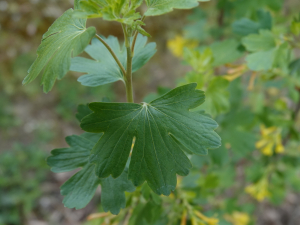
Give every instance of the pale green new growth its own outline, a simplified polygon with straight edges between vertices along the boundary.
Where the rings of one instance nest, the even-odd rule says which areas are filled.
[[[143,0],[104,0],[78,0],[76,4],[76,9],[75,13],[77,17],[88,18],[93,18],[102,17],[106,20],[115,21],[126,24],[130,25],[137,24],[141,24],[140,21],[135,21],[141,18],[141,16],[137,11],[136,13],[136,9],[142,4]]]
[[[271,31],[267,30],[260,30],[259,34],[251,34],[243,38],[242,41],[243,45],[245,46],[248,51],[252,52],[263,51],[267,51],[275,47],[276,46],[276,42],[274,37]]]

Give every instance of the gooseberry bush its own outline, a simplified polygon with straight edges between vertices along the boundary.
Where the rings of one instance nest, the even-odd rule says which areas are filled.
[[[217,22],[218,32],[205,27],[205,18],[212,19],[202,11],[195,10],[190,17],[190,23],[179,36],[168,41],[168,47],[172,53],[190,67],[190,71],[178,81],[178,87],[172,90],[165,87],[159,87],[157,93],[149,93],[142,103],[134,103],[132,75],[148,62],[156,52],[156,43],[148,43],[149,33],[144,29],[147,17],[159,16],[177,9],[190,9],[199,5],[200,0],[75,0],[74,9],[70,9],[57,19],[44,35],[35,60],[23,84],[29,83],[42,73],[41,83],[45,93],[49,92],[57,79],[61,79],[70,71],[84,73],[77,79],[82,86],[95,87],[119,81],[125,84],[127,103],[114,103],[107,99],[79,106],[76,117],[85,133],[66,137],[69,148],[54,149],[46,161],[54,173],[76,170],[75,174],[61,186],[61,193],[64,197],[63,203],[67,208],[83,209],[91,200],[100,184],[102,212],[90,215],[89,220],[97,220],[96,224],[129,224],[148,225],[156,224],[229,225],[248,225],[256,220],[248,215],[255,213],[255,203],[267,200],[279,205],[289,190],[300,191],[298,164],[300,160],[299,148],[300,138],[297,125],[297,115],[300,109],[299,92],[300,63],[295,50],[299,48],[300,16],[291,17],[288,26],[271,18],[283,8],[280,1],[267,0],[235,1],[220,0],[215,7],[221,12]],[[104,37],[97,33],[95,27],[85,27],[88,18],[99,18],[120,23],[124,34],[124,44],[114,36]],[[222,39],[211,44],[208,40]],[[234,35],[228,35],[228,26]],[[78,56],[84,52],[90,57]],[[264,7],[269,10],[256,10]],[[240,171],[246,171],[241,176]]]
[[[126,88],[127,103],[95,102],[81,109],[78,117],[81,123],[81,127],[86,133],[70,136],[66,138],[69,148],[55,149],[47,160],[53,172],[64,172],[83,168],[61,186],[61,192],[65,197],[63,202],[66,207],[80,209],[86,206],[94,195],[99,184],[102,188],[101,200],[104,211],[110,211],[114,214],[118,214],[121,208],[125,207],[125,191],[132,191],[146,181],[150,189],[157,195],[169,195],[175,189],[177,181],[176,175],[186,176],[192,167],[188,154],[206,155],[209,149],[217,148],[221,145],[219,136],[214,131],[218,126],[216,122],[201,111],[193,110],[204,102],[205,96],[203,91],[196,89],[197,84],[193,83],[181,86],[148,103],[134,103],[132,80],[132,74],[144,65],[156,52],[156,45],[152,43],[147,44],[148,33],[142,28],[145,17],[161,15],[169,12],[176,8],[185,9],[194,7],[198,5],[198,0],[191,0],[182,2],[161,0],[157,1],[151,0],[146,1],[147,9],[143,16],[135,10],[144,2],[140,0],[76,0],[74,9],[69,9],[59,18],[55,22],[43,36],[42,42],[37,51],[37,58],[31,67],[23,83],[30,83],[42,72],[41,84],[45,93],[49,92],[57,79],[62,79],[69,70],[87,73],[78,79],[82,85],[92,87],[99,86],[121,80]],[[120,22],[123,29],[125,42],[122,46],[115,37],[110,36],[106,38],[96,34],[95,27],[86,27],[86,18],[96,18],[101,17],[106,20]],[[84,50],[92,59],[77,57]]]

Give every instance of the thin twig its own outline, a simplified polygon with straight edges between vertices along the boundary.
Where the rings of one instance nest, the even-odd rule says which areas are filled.
[[[114,52],[111,48],[100,36],[96,34],[97,39],[100,40],[109,51],[113,57],[120,68],[124,76],[125,76],[126,72],[126,71],[124,67],[121,62],[120,62],[118,58]]]

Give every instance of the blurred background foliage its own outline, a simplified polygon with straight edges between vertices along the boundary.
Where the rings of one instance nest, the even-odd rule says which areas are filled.
[[[75,118],[77,105],[100,100],[104,97],[121,102],[125,101],[124,87],[119,83],[95,88],[83,87],[76,81],[80,74],[70,72],[65,78],[57,83],[49,94],[43,94],[38,82],[25,86],[20,85],[35,57],[35,53],[42,36],[57,17],[73,5],[73,1],[12,0],[0,0],[0,198],[0,225],[89,224],[147,224],[238,225],[260,224],[269,225],[298,225],[300,220],[300,138],[299,134],[300,122],[298,114],[300,109],[300,41],[300,4],[298,0],[212,0],[192,10],[178,10],[166,15],[146,19],[146,29],[152,36],[149,40],[157,43],[159,50],[146,66],[134,74],[135,102],[150,101],[178,85],[194,82],[198,83],[198,88],[206,91],[206,103],[200,108],[213,116],[220,125],[217,131],[223,139],[223,147],[210,151],[209,156],[195,156],[191,158],[194,168],[189,176],[178,179],[179,186],[170,197],[158,197],[146,185],[127,195],[127,208],[117,216],[102,212],[100,201],[101,190],[97,190],[97,197],[84,209],[76,211],[64,208],[58,187],[72,174],[51,174],[45,160],[51,149],[66,146],[64,136],[82,133]],[[93,19],[87,23],[95,26],[100,34],[117,36],[122,42],[122,30],[116,23]]]

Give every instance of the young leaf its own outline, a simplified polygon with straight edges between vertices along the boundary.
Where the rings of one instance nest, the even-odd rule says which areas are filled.
[[[135,21],[141,18],[140,14],[134,10],[142,4],[142,0],[137,0],[133,1],[125,0],[119,1],[121,0],[79,0],[79,3],[77,3],[79,10],[76,11],[76,16],[84,18],[90,18],[103,17],[103,19],[111,21],[115,21],[130,25],[137,24],[141,21]]]
[[[266,51],[261,51],[251,54],[246,57],[247,65],[249,68],[250,69],[254,71],[259,71],[266,70],[266,71],[271,69],[273,65],[275,56],[276,48],[273,48],[273,49]]]
[[[221,42],[217,42],[213,43],[210,47],[213,53],[214,58],[213,65],[214,66],[220,66],[229,63],[231,63],[243,56],[243,52],[239,50],[240,43],[237,41],[233,39],[229,39]]]
[[[92,151],[90,161],[96,165],[96,172],[97,176],[103,178],[109,176],[118,177],[124,169],[131,150],[134,138],[135,140],[129,170],[129,177],[133,182],[135,186],[141,185],[146,180],[148,184],[155,193],[159,194],[169,195],[171,191],[175,189],[176,183],[176,174],[184,176],[188,174],[189,170],[192,166],[184,151],[195,154],[207,154],[208,149],[216,148],[220,146],[220,138],[214,131],[218,126],[216,122],[208,117],[189,110],[203,104],[205,97],[203,92],[195,89],[197,85],[193,83],[176,88],[159,98],[149,103],[136,104],[132,103],[91,103],[89,106],[94,113],[87,116],[82,120],[81,126],[83,130],[96,133],[104,133]]]
[[[77,3],[78,5],[78,9],[80,10],[76,10],[74,13],[74,16],[80,18],[94,18],[101,17],[103,16],[99,6],[94,2],[92,1],[84,1],[82,0]]]
[[[229,84],[229,81],[223,78],[219,77],[215,77],[209,84],[209,85],[206,91],[206,100],[204,104],[200,107],[200,109],[204,109],[205,111],[213,116],[217,116],[218,114],[226,112],[230,108],[229,97],[229,93],[227,89]]]
[[[81,76],[78,80],[82,85],[94,87],[118,81],[119,80],[123,80],[123,75],[117,64],[112,56],[105,46],[97,39],[93,39],[91,44],[84,50],[95,60],[79,57],[72,59],[71,70],[88,74]],[[136,41],[134,57],[133,58],[133,73],[139,69],[155,54],[156,50],[156,43],[147,43],[147,37],[143,37],[142,35],[138,35],[138,37]],[[109,45],[113,50],[117,56],[125,69],[126,67],[126,61],[127,57],[125,47],[120,47],[117,37],[110,36],[107,38],[103,38]]]
[[[44,85],[44,92],[49,92],[52,88],[57,78],[58,79],[62,79],[69,69],[71,64],[71,58],[79,54],[84,51],[85,47],[89,44],[90,40],[94,37],[96,32],[94,27],[86,28],[86,19],[78,19],[73,17],[73,9],[69,9],[51,25],[49,29],[43,36],[42,42],[37,51],[37,58],[29,70],[27,75],[24,80],[23,84],[31,83],[41,72],[44,68],[41,84]]]
[[[189,9],[198,6],[198,2],[206,2],[210,0],[180,0],[182,1],[174,0],[146,0],[146,3],[148,7],[148,9],[145,14],[147,16],[155,16],[164,14],[170,12],[174,9]]]
[[[267,30],[261,30],[260,29],[259,34],[251,34],[243,38],[242,41],[243,45],[245,46],[248,51],[252,52],[263,51],[267,51],[277,46],[276,45],[275,39],[271,31]]]
[[[95,165],[89,163],[90,152],[102,134],[97,134],[85,133],[79,136],[74,135],[66,138],[67,143],[71,146],[68,148],[56,149],[51,152],[53,154],[47,160],[48,165],[51,166],[51,170],[56,173],[70,171],[81,167],[83,168],[61,186],[61,194],[65,196],[63,202],[66,207],[80,209],[85,207],[90,201],[94,195],[99,183],[102,187],[101,202],[105,211],[110,211],[114,214],[118,214],[121,208],[125,208],[126,199],[125,198],[124,191],[134,191],[134,187],[131,182],[127,178],[128,174],[126,169],[121,175],[121,176],[115,179],[111,177],[100,179],[95,175]]]

